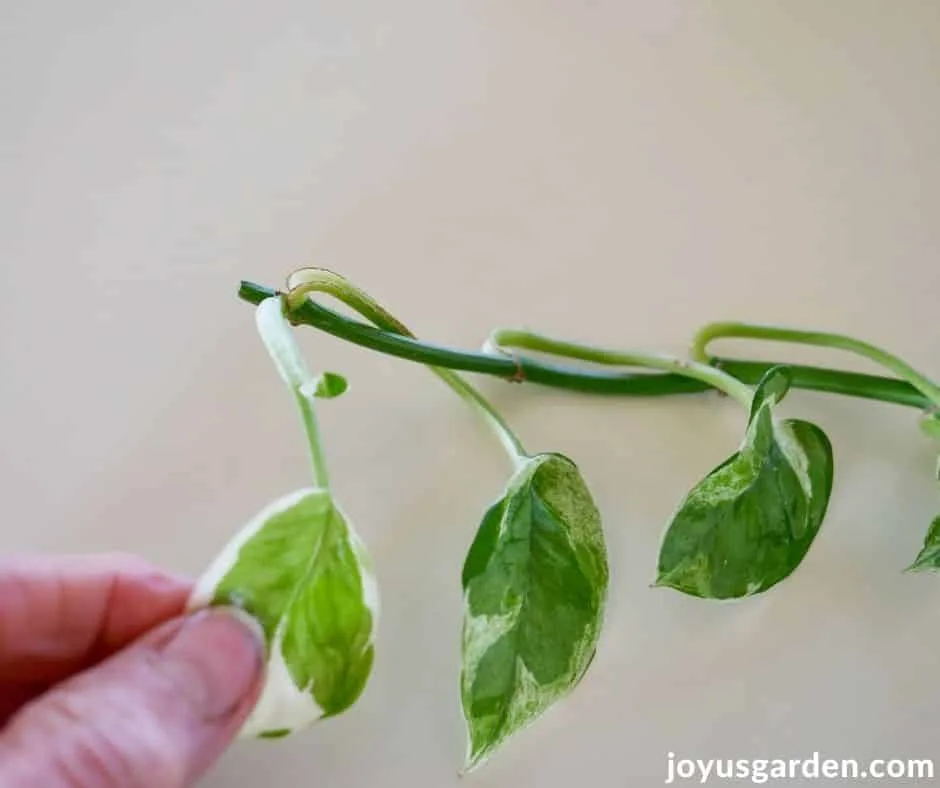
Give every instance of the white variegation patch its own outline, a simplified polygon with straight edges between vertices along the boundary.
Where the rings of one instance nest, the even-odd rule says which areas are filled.
[[[312,695],[313,685],[301,688],[296,685],[291,676],[283,655],[283,640],[286,622],[282,620],[276,631],[269,653],[264,688],[253,710],[239,732],[241,738],[255,737],[268,732],[295,731],[308,727],[322,717],[323,713]]]
[[[372,562],[364,542],[359,536],[345,512],[334,499],[332,504],[346,526],[346,536],[355,556],[360,573],[363,601],[372,616],[372,636],[368,642],[373,642],[381,610],[379,589]]]
[[[316,383],[307,366],[293,337],[290,325],[283,313],[283,307],[280,298],[268,298],[257,307],[255,315],[258,331],[282,379],[291,389],[298,391],[309,383]]]
[[[791,428],[784,422],[773,419],[774,438],[786,458],[793,469],[808,500],[813,497],[812,483],[809,471],[809,460],[803,447],[793,433]]]
[[[470,686],[475,678],[478,665],[489,648],[514,627],[517,621],[521,604],[513,611],[503,615],[475,615],[471,613],[469,602],[465,600],[462,645],[463,661],[464,667],[463,682]]]
[[[747,453],[747,442],[741,448],[737,461],[729,464],[704,479],[691,493],[687,499],[682,501],[677,508],[676,512],[682,509],[693,498],[704,505],[716,506],[726,501],[734,499],[739,495],[739,491],[755,478],[759,467],[757,461]]]

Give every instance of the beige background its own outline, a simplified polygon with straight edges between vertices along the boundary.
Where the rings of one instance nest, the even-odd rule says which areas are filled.
[[[521,325],[595,343],[682,352],[699,323],[727,317],[851,332],[884,344],[940,376],[937,305],[940,186],[940,4],[933,2],[484,1],[132,3],[25,2],[5,9],[0,38],[0,284],[3,290],[0,408],[4,551],[132,550],[175,570],[198,573],[240,524],[271,498],[305,483],[305,460],[293,413],[254,332],[251,309],[233,297],[242,276],[277,285],[293,266],[318,263],[347,273],[434,342],[476,348],[494,325]],[[733,403],[709,397],[637,402],[583,397],[484,380],[483,384],[533,450],[562,450],[580,463],[605,514],[613,573],[609,617],[599,656],[579,691],[463,784],[479,786],[661,785],[669,750],[683,757],[938,757],[936,678],[940,577],[902,575],[940,504],[932,477],[936,452],[917,432],[912,410],[805,394],[791,397],[788,408],[825,426],[837,449],[838,476],[830,516],[809,557],[792,581],[743,604],[710,604],[650,588],[662,525],[686,489],[737,445],[743,420]],[[422,369],[306,331],[301,338],[313,364],[347,373],[352,391],[321,409],[335,487],[375,555],[385,600],[375,676],[355,710],[289,741],[239,744],[206,780],[207,786],[454,786],[465,746],[456,690],[460,606],[459,567],[480,516],[509,470],[497,445],[458,401]]]

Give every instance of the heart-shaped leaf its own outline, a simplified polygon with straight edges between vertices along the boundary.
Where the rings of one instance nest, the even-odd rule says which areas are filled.
[[[199,580],[189,605],[194,608],[209,605],[234,605],[251,614],[262,624],[269,652],[267,679],[260,698],[240,735],[280,736],[346,710],[361,695],[373,662],[373,636],[378,614],[378,594],[370,562],[363,545],[327,491],[309,487],[284,497],[262,511],[237,534]]]
[[[479,766],[504,741],[530,723],[580,682],[593,657],[601,628],[608,584],[606,551],[599,512],[574,463],[558,454],[542,454],[526,459],[509,481],[504,494],[487,512],[466,558],[462,579],[465,596],[461,683],[462,705],[468,728],[469,747],[466,770]]]
[[[773,410],[789,389],[789,373],[780,367],[768,371],[755,391],[745,439],[737,452],[705,477],[684,499],[667,528],[660,551],[656,585],[671,587],[688,594],[708,598],[736,598],[763,592],[790,575],[803,560],[819,529],[827,509],[833,482],[833,456],[830,442],[821,429],[806,421],[777,419]]]

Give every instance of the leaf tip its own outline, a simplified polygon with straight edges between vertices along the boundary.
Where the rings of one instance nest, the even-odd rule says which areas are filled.
[[[471,748],[466,757],[464,764],[458,772],[458,777],[462,779],[478,768],[488,757],[490,748],[485,747],[475,750]]]
[[[902,574],[915,574],[933,571],[937,571],[937,567],[919,557],[908,566],[902,570]]]
[[[655,579],[649,585],[649,589],[666,588],[677,590],[682,590],[681,586],[675,582],[675,570],[667,570],[659,569]]]

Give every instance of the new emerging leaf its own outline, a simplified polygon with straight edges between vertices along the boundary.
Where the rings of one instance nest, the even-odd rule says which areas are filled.
[[[301,393],[307,396],[325,399],[332,399],[341,395],[347,391],[348,387],[348,382],[343,376],[332,372],[325,372],[312,379],[301,388]]]
[[[608,564],[599,513],[575,464],[558,454],[542,454],[526,459],[509,481],[503,496],[487,511],[465,561],[462,578],[465,600],[462,646],[461,697],[468,730],[469,746],[466,770],[479,766],[508,738],[525,727],[578,684],[593,658],[602,624],[608,584]]]
[[[833,460],[831,444],[821,429],[805,420],[778,420],[773,411],[789,388],[789,376],[783,367],[769,370],[756,389],[744,441],[738,451],[709,474],[685,497],[667,528],[660,551],[656,586],[668,586],[690,595],[718,599],[736,598],[763,592],[790,575],[805,557],[825,517],[833,481]]]

